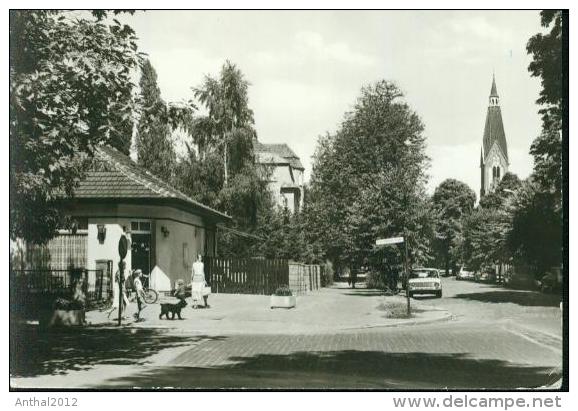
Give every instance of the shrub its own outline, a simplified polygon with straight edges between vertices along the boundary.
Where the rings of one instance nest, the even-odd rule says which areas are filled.
[[[290,289],[287,285],[284,285],[279,287],[275,290],[274,296],[291,296],[293,295],[291,290]]]
[[[53,309],[58,310],[81,310],[85,309],[85,305],[83,301],[79,300],[71,300],[64,298],[58,298],[54,301],[53,305]]]
[[[366,287],[368,288],[377,289],[381,289],[383,290],[387,288],[386,280],[384,277],[381,272],[373,270],[372,270],[367,273],[366,280]]]

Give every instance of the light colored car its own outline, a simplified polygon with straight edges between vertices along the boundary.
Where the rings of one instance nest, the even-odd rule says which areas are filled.
[[[446,273],[445,269],[438,269],[438,273],[440,277],[446,277],[451,276],[451,271],[448,272],[448,275],[446,275]]]
[[[472,280],[475,278],[474,271],[472,271],[468,269],[464,266],[462,266],[456,275],[456,280]]]
[[[416,294],[433,294],[438,298],[442,297],[442,283],[437,269],[421,268],[412,270],[408,280],[409,290],[409,296],[412,297]]]

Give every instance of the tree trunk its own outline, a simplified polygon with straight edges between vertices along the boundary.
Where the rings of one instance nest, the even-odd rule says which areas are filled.
[[[228,178],[228,172],[227,157],[228,151],[227,142],[225,138],[224,147],[224,184],[225,188],[227,186]]]

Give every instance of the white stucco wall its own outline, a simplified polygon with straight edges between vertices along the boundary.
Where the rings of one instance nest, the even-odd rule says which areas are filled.
[[[170,291],[178,279],[182,279],[189,283],[192,263],[198,254],[205,254],[205,223],[201,217],[167,206],[159,206],[111,204],[103,205],[92,204],[79,207],[71,211],[72,215],[88,217],[88,232],[87,269],[92,270],[96,269],[96,260],[113,260],[113,273],[117,271],[120,258],[118,252],[118,242],[125,229],[130,230],[132,221],[154,221],[150,228],[154,231],[151,240],[156,242],[152,248],[156,256],[151,260],[155,263],[151,268],[150,286],[159,291]],[[104,242],[100,243],[97,236],[99,223],[106,227],[106,234]],[[130,246],[125,260],[128,273],[132,268]],[[166,238],[162,231],[163,226],[170,232]]]
[[[169,220],[157,220],[156,225],[156,264],[152,271],[151,282],[151,286],[158,290],[167,291],[173,288],[178,279],[183,279],[186,283],[190,282],[192,265],[198,254],[205,254],[204,246],[205,244],[205,229],[201,227],[192,226]],[[164,227],[169,231],[169,235],[165,237],[160,228]]]
[[[88,223],[87,254],[87,270],[96,270],[96,260],[112,260],[113,264],[113,275],[118,269],[118,265],[120,261],[120,257],[118,251],[118,243],[123,232],[123,226],[130,226],[130,220],[119,218],[115,219],[99,218],[89,218]],[[98,228],[98,224],[104,224],[106,229],[106,235],[102,245],[97,238]],[[130,246],[125,260],[127,269],[124,273],[130,272],[131,266]],[[95,283],[95,279],[89,276],[89,287]]]
[[[292,178],[289,165],[280,165],[273,168],[269,188],[273,196],[273,200],[281,207],[284,207],[286,201],[288,209],[292,212],[295,211],[294,202],[294,194],[290,193],[281,193],[281,187],[286,186],[297,185],[303,187],[303,172],[300,170],[293,169],[293,178]],[[301,195],[301,205],[303,199]]]

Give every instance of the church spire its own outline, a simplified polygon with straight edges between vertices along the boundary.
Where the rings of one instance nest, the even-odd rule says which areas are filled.
[[[481,152],[480,166],[481,172],[481,189],[480,194],[482,196],[493,190],[503,176],[508,170],[509,164],[506,137],[505,135],[495,78],[495,74],[492,77],[492,84],[489,99],[489,106],[487,110],[486,121],[484,129],[483,142]]]
[[[489,98],[489,105],[492,106],[498,106],[499,104],[499,96],[497,92],[497,89],[495,79],[495,75],[493,75],[491,90]]]

